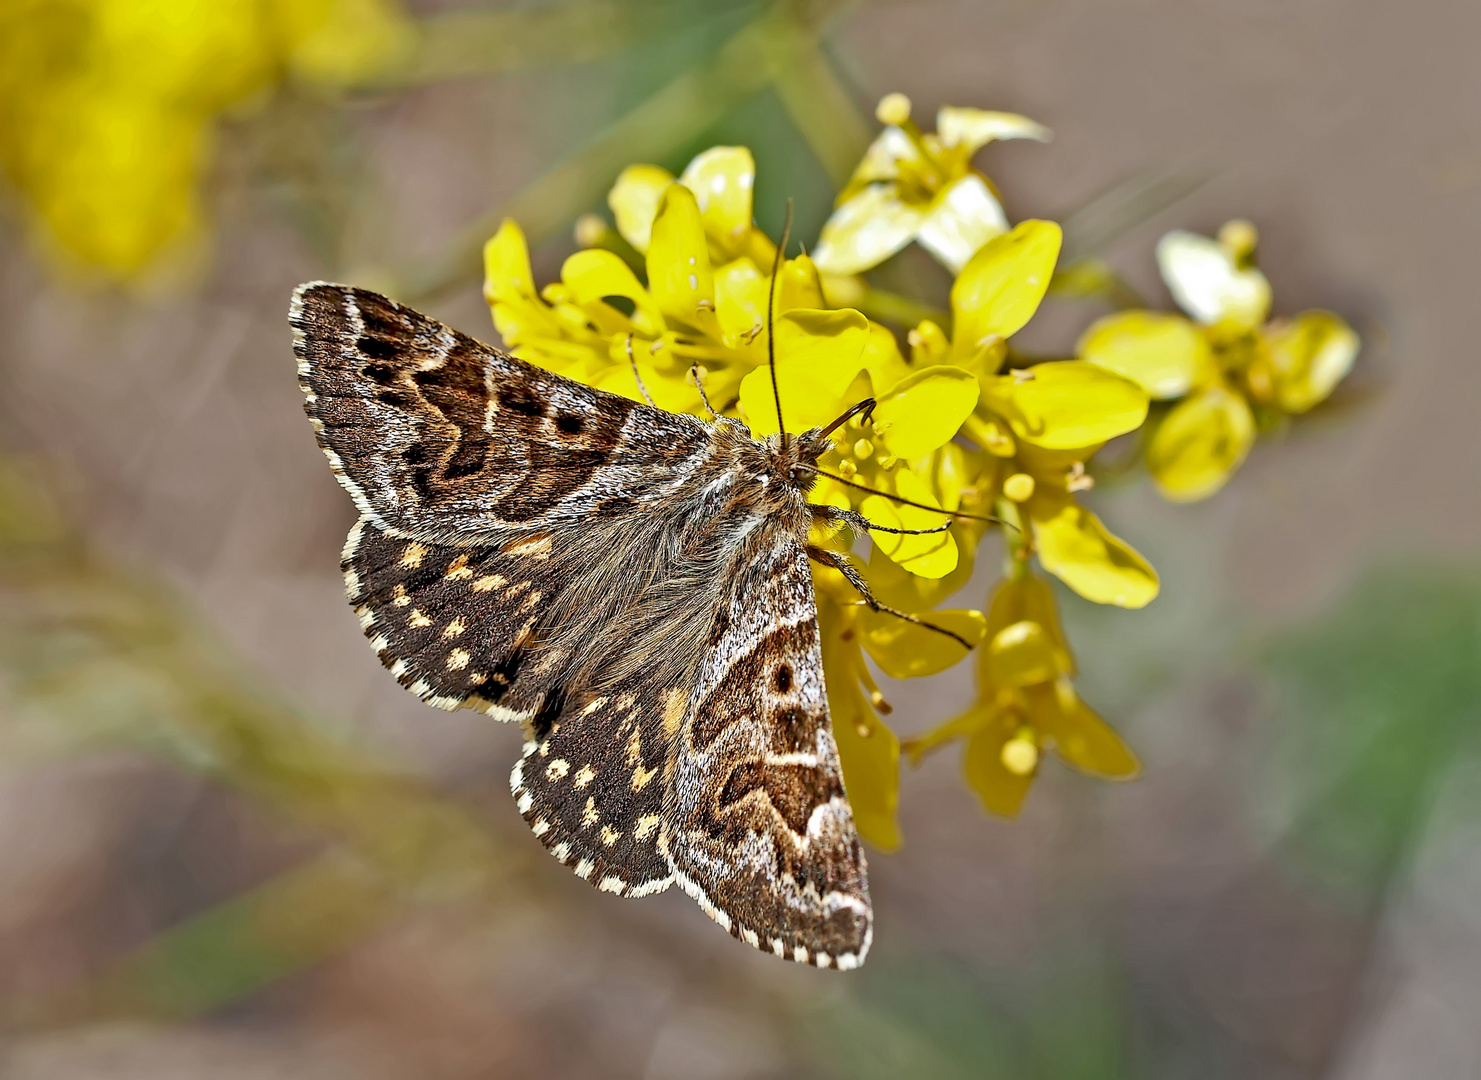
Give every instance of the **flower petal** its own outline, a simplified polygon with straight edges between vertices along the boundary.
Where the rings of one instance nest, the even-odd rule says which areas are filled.
[[[1052,134],[1048,128],[1021,115],[963,107],[946,106],[938,110],[936,132],[945,146],[965,146],[971,154],[992,141],[1026,138],[1044,142],[1051,140]]]
[[[876,266],[904,247],[912,240],[925,217],[925,212],[901,202],[892,184],[873,184],[863,189],[836,209],[822,228],[812,259],[822,271],[831,275],[857,274]]]
[[[942,633],[887,613],[865,612],[860,619],[864,647],[886,675],[899,679],[932,675],[951,667],[969,655],[961,643]],[[921,613],[923,621],[955,633],[975,646],[982,640],[986,630],[986,620],[981,612],[967,609],[947,609]]]
[[[860,687],[863,662],[856,642],[843,642],[840,632],[851,625],[831,602],[820,607],[820,634],[829,708],[845,786],[857,829],[866,840],[887,851],[896,850],[902,841],[896,816],[899,778],[899,742],[893,732],[879,720]]]
[[[633,302],[636,309],[644,312],[652,325],[646,328],[653,333],[662,332],[662,319],[652,298],[627,263],[615,254],[604,249],[594,248],[576,252],[566,259],[561,271],[561,281],[570,289],[574,302],[579,305],[589,305],[609,296],[623,297]]]
[[[485,273],[484,294],[487,301],[492,304],[498,300],[533,299],[536,294],[526,240],[518,224],[511,219],[505,219],[491,239],[485,243],[483,252]]]
[[[1066,678],[1057,684],[1029,689],[1030,709],[1034,722],[1052,741],[1057,756],[1079,771],[1106,779],[1132,779],[1140,772],[1140,761],[1110,726],[1081,700]]]
[[[1012,232],[992,238],[967,263],[951,289],[951,304],[954,315],[953,350],[957,357],[970,357],[996,340],[1008,337],[1026,325],[1037,309],[1050,283],[1063,235],[1057,223],[1031,220],[1020,223]]]
[[[1018,774],[1007,769],[1002,760],[1003,747],[1012,735],[1000,722],[995,722],[980,729],[968,739],[963,759],[963,769],[966,780],[976,793],[986,811],[999,816],[1011,818],[1016,816],[1033,781],[1035,773]]]
[[[1327,311],[1313,310],[1305,312],[1288,322],[1270,327],[1265,335],[1274,402],[1286,413],[1303,413],[1325,400],[1350,370],[1360,347],[1359,336],[1340,316]],[[1252,370],[1250,378],[1253,384],[1256,373]]]
[[[903,535],[871,531],[871,539],[877,549],[903,568],[920,577],[940,579],[957,567],[958,551],[955,539],[949,531],[919,535]],[[861,502],[860,510],[871,522],[891,528],[906,529],[932,529],[948,520],[944,515],[893,501],[882,495],[870,495]],[[897,494],[914,502],[930,505],[939,505],[928,484],[908,469],[899,469],[893,476]]]
[[[863,352],[869,337],[868,320],[856,310],[828,311],[813,309],[798,309],[781,314],[775,325],[776,387],[773,391],[770,368],[764,363],[746,375],[740,385],[740,399],[750,428],[758,438],[777,432],[776,395],[781,397],[783,417],[790,431],[798,432],[830,422],[841,413],[842,396],[863,367]]]
[[[869,374],[871,385],[876,396],[880,394],[883,388],[897,385],[911,370],[901,355],[896,337],[888,328],[871,321],[869,325],[870,335],[863,354],[864,365]]]
[[[608,196],[608,205],[612,209],[619,233],[640,253],[646,253],[650,244],[651,232],[661,197],[675,179],[667,170],[654,165],[636,164],[623,169]]]
[[[1179,306],[1195,319],[1206,324],[1225,322],[1245,328],[1254,328],[1265,321],[1270,309],[1271,293],[1268,281],[1257,268],[1238,269],[1226,248],[1213,239],[1182,230],[1174,230],[1163,236],[1157,245],[1157,260],[1164,280]]]
[[[680,178],[681,182],[695,193],[706,233],[712,245],[729,258],[741,254],[752,223],[755,163],[750,150],[744,147],[719,146],[702,152],[689,163]]]
[[[1161,400],[1175,399],[1186,394],[1198,379],[1210,371],[1212,357],[1204,332],[1182,316],[1145,311],[1127,311],[1104,317],[1090,326],[1080,340],[1076,351],[1081,359],[1131,380],[1143,388],[1151,397]]]
[[[988,644],[984,670],[989,680],[995,685],[1023,687],[1052,681],[1059,673],[1055,646],[1051,637],[1037,622],[1025,619],[998,630]]]
[[[988,383],[984,403],[1005,419],[1019,439],[1048,449],[1065,450],[1092,446],[1138,428],[1146,418],[1149,402],[1147,392],[1129,380],[1085,361],[1057,361],[1039,364],[1023,372],[992,378]]]
[[[1159,590],[1158,576],[1149,563],[1137,552],[1106,529],[1097,516],[1076,503],[1068,496],[1044,494],[1035,496],[1029,504],[1034,537],[1041,565],[1080,595],[1093,602],[1139,609],[1155,598]]]
[[[1075,664],[1061,628],[1052,584],[1041,577],[1026,572],[1005,578],[993,595],[988,617],[988,631],[994,635],[1020,620],[1031,620],[1049,636],[1053,647],[1055,668],[1062,673],[1073,674]],[[987,665],[989,655],[984,651],[979,654],[980,665]],[[981,671],[984,678],[990,678],[991,672],[984,666]]]
[[[665,319],[707,334],[717,339],[722,335],[715,314],[715,287],[705,234],[695,196],[688,188],[676,183],[670,185],[660,198],[647,254],[649,289]]]
[[[1244,398],[1220,384],[1213,384],[1176,405],[1161,421],[1146,450],[1147,467],[1163,496],[1174,502],[1191,502],[1207,497],[1222,487],[1247,456],[1255,437],[1254,417]]]
[[[872,418],[879,438],[896,457],[912,459],[928,453],[949,441],[976,406],[980,393],[979,381],[970,373],[954,366],[942,365],[911,372],[880,397]]]
[[[973,171],[955,181],[935,199],[917,230],[917,241],[954,273],[959,273],[973,255],[989,240],[1008,231],[1008,223],[1002,207],[981,176]]]

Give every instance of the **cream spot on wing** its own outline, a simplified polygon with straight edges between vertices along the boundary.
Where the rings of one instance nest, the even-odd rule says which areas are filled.
[[[759,937],[756,932],[747,928],[741,928],[740,932],[743,940],[751,946],[759,948]]]
[[[589,859],[581,859],[575,868],[575,874],[583,879],[587,879],[595,868],[594,862]]]
[[[671,739],[676,736],[682,723],[687,703],[687,696],[680,688],[673,688],[666,692],[662,722],[665,735]]]
[[[600,836],[603,844],[610,847],[615,844],[620,837],[620,833],[609,826],[604,825],[601,830]]]
[[[658,826],[660,821],[659,816],[655,814],[649,814],[640,817],[634,830],[635,839],[645,842]]]
[[[582,815],[582,826],[589,826],[594,824],[601,818],[595,804],[594,797],[589,797]]]
[[[597,697],[584,707],[582,711],[582,716],[588,716],[600,709],[609,700],[605,697]]]
[[[534,536],[515,542],[503,549],[506,554],[537,559],[548,558],[553,547],[553,535],[546,533]]]
[[[551,849],[552,854],[560,861],[565,862],[569,858],[570,852],[570,846],[568,842],[562,842]]]
[[[529,612],[539,601],[542,594],[538,590],[531,592],[521,605],[519,609],[520,613]]]
[[[396,584],[393,589],[393,604],[399,607],[403,607],[411,603],[404,584]]]
[[[466,649],[454,648],[448,655],[446,662],[446,669],[453,671],[461,670],[468,666],[472,656]]]
[[[578,771],[574,779],[574,785],[579,789],[584,788],[595,778],[596,774],[594,770],[588,765],[583,765]]]
[[[441,636],[445,639],[451,639],[460,635],[466,630],[466,623],[462,617],[455,617],[442,632]]]
[[[544,757],[548,755],[550,748],[550,744],[548,738],[539,744],[538,752],[541,757]]]
[[[570,770],[570,764],[566,759],[558,758],[553,760],[546,766],[545,775],[549,781],[556,782],[564,778]]]
[[[473,571],[467,567],[468,559],[467,555],[459,555],[450,565],[444,576],[448,580],[459,580],[472,577]]]
[[[408,619],[408,624],[413,627],[418,628],[424,628],[432,625],[432,620],[418,609],[413,608],[409,614]]]
[[[634,769],[631,782],[631,788],[634,792],[641,791],[654,777],[658,771],[658,766],[648,769],[644,769],[640,767]]]
[[[536,821],[532,827],[532,831],[536,837],[542,836],[549,830],[550,826],[548,822],[543,818]]]
[[[600,890],[614,893],[618,893],[622,892],[625,886],[623,879],[615,875],[608,875],[602,879],[599,885]]]
[[[426,546],[416,541],[411,541],[403,550],[399,565],[408,568],[419,568],[428,550]]]
[[[495,574],[481,577],[474,581],[472,585],[472,589],[477,592],[486,592],[500,587],[507,583],[507,579],[500,575]]]
[[[512,599],[531,586],[531,582],[527,580],[511,586],[504,594],[505,599]],[[525,629],[528,630],[528,624]]]
[[[473,685],[481,685],[488,681],[488,676],[483,673],[473,673],[468,676],[468,682]]]
[[[632,694],[624,694],[617,699],[615,705],[615,709],[620,712],[632,710],[636,700]]]

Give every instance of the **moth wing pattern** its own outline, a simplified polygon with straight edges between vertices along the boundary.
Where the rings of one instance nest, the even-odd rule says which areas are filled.
[[[511,773],[510,784],[518,809],[536,835],[552,854],[597,888],[624,896],[640,896],[662,891],[672,883],[673,873],[659,846],[667,788],[665,769],[673,739],[675,705],[681,715],[688,695],[676,690],[666,695],[616,687],[562,697],[561,704],[532,725],[532,736]]]
[[[872,914],[865,859],[845,793],[825,695],[817,612],[808,557],[795,537],[774,534],[769,548],[744,566],[712,635],[710,648],[678,740],[664,847],[678,882],[722,927],[753,946],[803,963],[851,969],[863,961],[872,939]]]
[[[704,425],[693,417],[665,412],[539,369],[372,291],[317,281],[298,287],[289,312],[306,410],[334,471],[363,514],[379,527],[426,539],[463,540],[617,513],[664,498],[688,478],[707,439]]]
[[[347,593],[376,654],[402,685],[427,703],[443,709],[475,708],[502,720],[530,720],[543,702],[552,680],[542,675],[534,658],[538,650],[541,620],[553,597],[551,582],[561,572],[547,569],[554,540],[547,534],[521,537],[500,544],[466,545],[438,544],[388,532],[363,515],[349,533],[342,561]]]

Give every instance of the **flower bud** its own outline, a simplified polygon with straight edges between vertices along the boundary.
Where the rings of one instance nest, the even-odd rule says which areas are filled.
[[[904,93],[893,92],[884,96],[879,102],[876,109],[876,117],[883,125],[899,126],[909,120],[911,112],[911,101]]]
[[[1033,495],[1035,488],[1034,478],[1029,474],[1020,472],[1010,476],[1003,482],[1003,492],[1006,497],[1016,503],[1023,503]]]
[[[1039,758],[1038,748],[1027,731],[1022,731],[1003,745],[1000,755],[1001,762],[1008,771],[1018,776],[1027,776],[1034,772]]]
[[[574,230],[574,237],[577,245],[583,248],[593,248],[601,244],[609,228],[605,220],[598,215],[588,213],[579,217],[575,223]]]

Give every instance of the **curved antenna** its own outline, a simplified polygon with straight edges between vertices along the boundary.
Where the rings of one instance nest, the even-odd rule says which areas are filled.
[[[768,295],[767,327],[767,344],[768,362],[783,453],[787,450],[788,439],[783,417],[776,368],[774,330],[775,302],[776,286],[789,238],[793,215],[793,202],[789,196],[781,239],[775,253]]]
[[[799,463],[795,467],[807,470],[848,487],[884,497],[901,504],[960,519],[973,520],[1006,526],[1020,532],[1017,525],[999,517],[973,514],[957,510],[950,510],[913,501],[897,495],[854,482],[843,477],[815,467]]]

